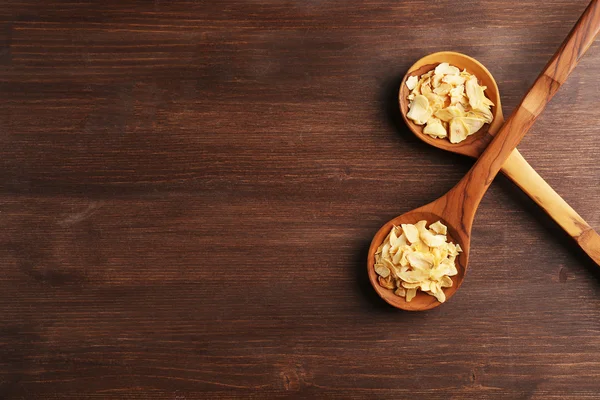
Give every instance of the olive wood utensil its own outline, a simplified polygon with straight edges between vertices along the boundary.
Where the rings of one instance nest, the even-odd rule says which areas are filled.
[[[533,124],[546,105],[565,81],[594,40],[600,29],[600,13],[599,0],[592,0],[566,39],[531,87],[518,107],[506,121],[468,173],[447,193],[433,202],[397,217],[386,223],[374,236],[368,254],[368,272],[371,283],[379,295],[391,305],[405,310],[418,311],[430,309],[440,305],[436,298],[419,291],[414,299],[410,302],[379,285],[374,267],[374,255],[377,249],[393,227],[404,223],[415,223],[423,219],[431,223],[440,220],[448,226],[448,238],[462,247],[463,251],[457,258],[458,274],[452,277],[453,286],[445,289],[446,299],[451,298],[464,280],[469,256],[472,224],[478,206],[484,194],[504,163]]]

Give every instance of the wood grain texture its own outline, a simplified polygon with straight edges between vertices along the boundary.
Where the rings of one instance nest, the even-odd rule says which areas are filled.
[[[510,114],[588,4],[585,0],[465,2],[460,10],[453,1],[223,1],[5,1],[0,9],[0,162],[3,168],[0,189],[0,399],[382,398],[600,399],[600,278],[594,266],[538,208],[505,178],[497,178],[482,202],[473,227],[469,273],[460,291],[444,307],[418,314],[401,313],[382,302],[370,287],[364,265],[369,242],[383,222],[446,193],[467,171],[473,161],[426,146],[408,132],[397,110],[397,90],[403,74],[420,56],[439,50],[456,50],[473,56],[489,68],[498,82],[506,115]],[[600,228],[599,112],[598,108],[600,48],[596,42],[518,147],[526,159],[595,229]]]

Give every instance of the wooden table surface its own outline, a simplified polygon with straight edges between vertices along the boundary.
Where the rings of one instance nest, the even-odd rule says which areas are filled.
[[[185,399],[284,398],[565,399],[600,398],[600,271],[536,205],[504,177],[498,177],[484,199],[474,225],[469,274],[459,292],[446,305],[424,313],[397,312],[378,298],[366,278],[366,251],[373,234],[388,219],[433,200],[455,185],[473,161],[426,146],[411,135],[398,115],[396,93],[401,78],[411,64],[427,52],[458,50],[479,59],[496,76],[508,116],[585,8],[588,0],[509,1],[273,0],[185,1],[4,0],[0,9],[0,227],[0,399]],[[519,147],[531,164],[593,226],[600,229],[600,47],[594,44]]]

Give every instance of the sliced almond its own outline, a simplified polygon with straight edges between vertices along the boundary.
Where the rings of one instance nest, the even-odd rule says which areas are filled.
[[[483,118],[471,117],[459,117],[461,122],[467,127],[467,131],[468,135],[474,134],[482,128],[485,122]]]
[[[458,75],[460,74],[460,70],[456,67],[449,65],[449,63],[440,63],[435,69],[435,74],[452,75]]]
[[[429,253],[417,252],[412,253],[408,254],[407,258],[411,266],[416,269],[423,271],[427,271],[433,267],[434,263],[434,259],[433,255]]]
[[[462,121],[462,117],[456,117],[458,118],[453,118],[450,122],[449,134],[449,138],[451,143],[459,143],[464,140],[465,140],[468,135],[468,130],[466,126]]]
[[[428,100],[429,101],[429,105],[434,113],[438,110],[439,110],[445,107],[445,104],[444,97],[434,93],[428,93],[424,95]]]
[[[415,283],[402,282],[401,284],[403,288],[408,289],[416,289],[420,288],[421,284],[421,282]]]
[[[438,87],[442,82],[442,80],[444,77],[444,75],[442,74],[434,74],[433,78],[432,79],[432,84],[434,88]]]
[[[446,297],[445,294],[441,288],[437,290],[432,292],[433,294],[440,303],[444,303],[446,301]]]
[[[447,228],[441,221],[437,221],[429,226],[430,229],[439,234],[447,235]]]
[[[473,76],[468,79],[465,84],[466,94],[469,99],[470,106],[474,109],[477,109],[481,107],[483,99],[482,92],[479,88],[479,86],[476,78]]]
[[[453,283],[452,279],[448,276],[443,276],[440,281],[442,287],[452,287]]]
[[[429,81],[427,81],[420,86],[420,91],[422,95],[426,95],[432,93],[433,91],[432,89]]]
[[[409,243],[414,243],[419,241],[419,232],[416,226],[415,226],[411,224],[402,224],[401,226],[404,234]]]
[[[447,136],[447,132],[443,125],[442,125],[440,120],[436,118],[430,118],[427,124],[423,130],[423,133],[429,135],[433,137],[442,138]]]
[[[432,247],[438,247],[446,243],[446,236],[442,235],[437,235],[433,234],[426,228],[424,224],[421,224],[417,226],[419,233],[420,238],[427,246]]]
[[[442,80],[442,82],[444,82],[454,86],[463,85],[465,82],[465,77],[464,77],[460,75],[446,75]]]
[[[431,108],[429,107],[429,103],[426,97],[421,95],[417,95],[411,104],[409,112],[407,113],[407,117],[412,120],[419,125],[424,125],[431,116],[432,112]]]
[[[475,110],[468,112],[468,116],[476,118],[480,118],[483,119],[484,123],[491,123],[493,119],[493,115],[491,111],[492,110],[485,108],[482,109]]]
[[[378,281],[381,286],[387,289],[389,289],[393,290],[395,287],[394,283],[390,280],[388,279],[384,279],[383,277],[379,276]]]
[[[418,283],[428,278],[429,273],[427,272],[417,270],[409,271],[399,273],[399,278],[405,282],[412,283]]]
[[[454,87],[450,84],[446,83],[443,83],[434,89],[433,90],[434,93],[440,95],[445,95],[449,93],[453,88]]]
[[[375,271],[380,277],[387,278],[390,274],[390,269],[383,265],[375,265]]]
[[[450,106],[435,112],[434,116],[442,121],[449,122],[454,118],[457,117],[462,117],[466,114],[462,111],[456,106]]]
[[[409,90],[413,90],[416,86],[419,81],[419,78],[416,76],[411,76],[407,79],[406,83],[406,87],[407,86]]]

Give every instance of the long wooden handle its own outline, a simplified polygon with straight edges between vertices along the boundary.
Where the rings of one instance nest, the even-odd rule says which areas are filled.
[[[484,194],[504,163],[528,131],[544,108],[567,78],[600,31],[600,13],[599,0],[592,0],[566,39],[534,83],[516,110],[508,119],[472,168],[465,176],[451,191],[449,195],[458,197],[464,203],[459,222],[464,230],[470,233],[475,213]]]
[[[582,249],[600,266],[600,235],[559,195],[552,188],[529,164],[515,148],[509,156],[501,170],[526,193],[572,237],[576,240]]]

